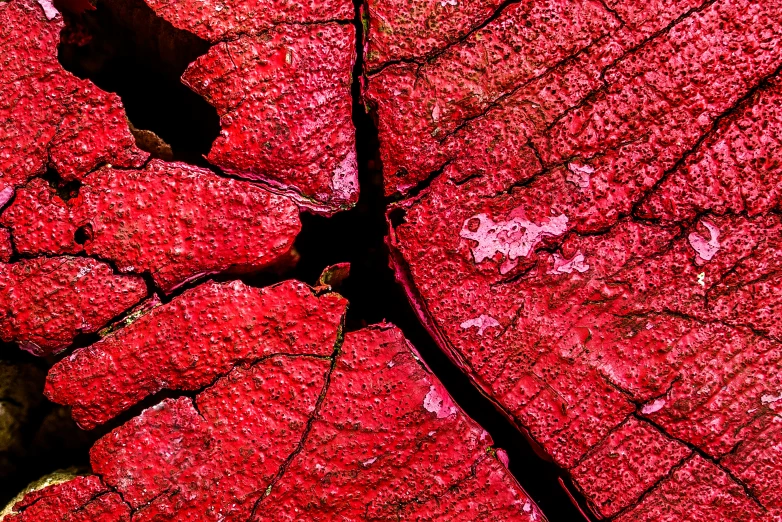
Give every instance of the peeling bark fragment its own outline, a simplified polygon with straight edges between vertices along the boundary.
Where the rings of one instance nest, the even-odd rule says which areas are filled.
[[[221,117],[221,135],[214,143],[207,159],[225,171],[244,178],[263,180],[275,189],[290,195],[302,205],[316,212],[328,214],[353,206],[358,198],[358,181],[350,98],[351,71],[355,57],[355,32],[353,25],[330,24],[282,25],[257,36],[245,36],[215,45],[184,72],[183,82],[214,105]]]
[[[782,310],[782,220],[779,215],[778,78],[782,57],[774,50],[782,40],[782,5],[741,0],[637,2],[511,3],[480,28],[465,16],[460,27],[478,29],[417,63],[388,63],[369,76],[368,96],[377,108],[387,192],[414,193],[389,209],[390,245],[397,273],[420,317],[442,348],[557,464],[568,470],[596,516],[631,520],[771,520],[780,500],[768,490],[781,488],[770,419],[780,412],[782,340],[777,318]],[[735,460],[736,474],[727,471],[741,448],[765,464],[761,481]],[[501,26],[518,11],[551,13],[526,28]],[[523,36],[531,43],[514,47],[507,42]],[[569,20],[566,32],[550,20]],[[421,32],[421,46],[429,45],[429,33]],[[394,23],[381,16],[376,25]],[[411,25],[400,19],[401,32]]]
[[[138,303],[147,293],[146,285],[140,277],[116,275],[108,265],[93,259],[68,257],[21,260],[12,264],[0,264],[0,338],[7,342],[18,342],[23,349],[40,356],[55,353],[71,344],[78,333],[94,333],[104,326],[116,316]]]
[[[261,360],[222,370],[220,377],[193,398],[166,399],[100,439],[90,452],[93,471],[131,507],[133,521],[187,519],[202,521],[236,520],[365,519],[394,520],[412,518],[423,520],[462,519],[522,520],[545,522],[545,518],[505,468],[506,457],[492,446],[492,438],[457,407],[397,328],[381,325],[346,334],[345,339],[330,336],[332,352],[322,355],[295,355],[292,348]],[[319,329],[317,316],[298,318],[287,316],[288,324],[300,329]],[[189,316],[181,311],[176,316],[156,317],[158,325]],[[97,492],[102,484],[93,476],[91,485]],[[125,520],[116,515],[105,515],[104,521]],[[47,520],[31,514],[25,521]],[[276,286],[293,290],[297,285]],[[281,297],[290,303],[290,293]]]
[[[398,330],[387,324],[347,334],[333,371],[325,399],[300,449],[267,492],[254,514],[253,520],[295,520],[372,519],[391,520],[413,518],[423,520],[463,517],[467,519],[489,517],[494,520],[543,520],[543,516],[494,454],[491,437],[455,406],[445,390],[422,363]]]
[[[83,522],[103,521],[108,522],[129,522],[131,518],[130,510],[119,495],[113,492],[97,476],[82,476],[66,482],[50,486],[28,494],[14,506],[15,513],[4,518],[4,522],[42,522],[46,521]]]
[[[183,164],[152,160],[144,170],[122,170],[105,167],[91,174],[80,189],[78,197],[64,201],[41,179],[33,180],[18,191],[15,201],[0,217],[0,221],[11,229],[17,250],[25,254],[57,254],[82,252],[113,261],[121,272],[149,273],[164,291],[169,292],[185,283],[209,274],[233,271],[257,270],[288,262],[295,238],[300,229],[298,211],[290,201],[249,183],[219,177],[204,169]]]
[[[278,354],[332,355],[347,302],[335,294],[315,297],[307,285],[290,281],[260,290],[237,283],[206,283],[179,296],[170,302],[140,314],[133,322],[87,348],[80,349],[53,366],[48,375],[45,393],[54,402],[72,406],[73,416],[79,425],[88,429],[105,422],[145,398],[161,390],[199,390],[238,364]]]
[[[329,359],[282,356],[269,359],[248,368],[238,368],[198,395],[195,401],[189,398],[169,399],[150,409],[97,442],[91,452],[92,468],[110,485],[117,489],[134,510],[133,520],[248,520],[256,501],[262,496],[280,468],[305,435],[308,420],[313,414],[330,366]]]
[[[137,148],[118,96],[100,90],[89,81],[79,79],[65,71],[57,61],[57,47],[63,20],[49,2],[46,9],[33,0],[11,0],[0,5],[0,71],[0,119],[3,123],[0,141],[0,193],[23,184],[33,176],[42,174],[50,164],[67,180],[80,179],[96,167],[107,162],[124,167],[138,167],[146,160],[147,154]]]
[[[238,37],[249,34],[259,34],[282,24],[309,24],[338,20],[347,21],[352,19],[354,15],[353,4],[347,0],[211,0],[204,1],[192,0],[176,1],[164,0],[145,0],[148,5],[160,16],[179,29],[183,29],[211,42],[234,40]]]

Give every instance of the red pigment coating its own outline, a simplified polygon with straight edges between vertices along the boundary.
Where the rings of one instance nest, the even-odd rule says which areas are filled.
[[[569,472],[597,516],[618,516],[620,520],[774,520],[782,507],[779,434],[774,428],[782,389],[782,334],[777,319],[782,311],[782,221],[780,217],[779,104],[781,56],[773,49],[782,43],[782,3],[724,0],[709,2],[538,2],[509,5],[487,25],[417,64],[391,64],[369,77],[369,97],[377,107],[387,193],[404,192],[423,181],[419,193],[389,209],[390,244],[396,271],[420,317],[442,348],[555,462]],[[516,9],[545,9],[574,19],[566,32],[541,17],[525,28],[507,29]],[[506,47],[526,30],[540,44]],[[549,49],[558,54],[532,72],[522,69],[533,60],[547,60]],[[577,23],[580,11],[590,9],[589,24]],[[553,34],[566,46],[546,47]],[[764,463],[761,472],[750,471],[749,461]],[[477,27],[472,19],[461,27]]]
[[[10,231],[4,228],[0,228],[0,262],[7,263],[11,258],[13,254],[13,248],[11,238]]]
[[[333,24],[283,25],[256,36],[242,36],[235,40],[216,44],[185,71],[182,81],[214,106],[221,117],[221,133],[206,159],[227,172],[245,178],[263,180],[273,188],[291,196],[303,206],[315,212],[328,214],[353,206],[358,198],[358,181],[354,138],[355,132],[351,119],[350,81],[355,54],[355,31],[353,26]]]
[[[104,326],[116,316],[139,302],[147,293],[146,285],[140,277],[115,275],[109,265],[89,258],[60,257],[22,260],[12,264],[0,264],[0,338],[6,342],[17,342],[24,349],[36,355],[49,355],[67,347],[79,333],[94,333]]]
[[[749,500],[744,490],[719,467],[699,456],[694,456],[665,479],[646,497],[635,507],[615,519],[618,522],[699,522],[707,520],[738,520],[750,522],[775,520],[771,515]]]
[[[63,19],[49,1],[11,0],[0,5],[0,67],[3,73],[0,88],[0,209],[5,202],[4,195],[13,194],[13,188],[24,184],[30,177],[44,173],[48,166],[53,166],[65,180],[80,179],[96,167],[106,162],[125,167],[141,166],[149,155],[137,148],[130,132],[124,110],[118,96],[100,90],[89,81],[79,79],[64,70],[57,60],[57,47]]]
[[[274,356],[250,367],[237,368],[195,398],[167,399],[99,440],[91,450],[92,469],[121,494],[134,510],[133,521],[164,520],[248,520],[254,506],[306,433],[308,421],[313,415],[330,366],[329,358]]]
[[[52,485],[26,495],[14,508],[17,513],[6,516],[3,522],[49,522],[53,521],[64,522],[129,522],[131,519],[129,507],[123,501],[119,494],[113,492],[97,476],[82,476],[60,484]]]
[[[255,289],[236,281],[229,283],[207,283],[185,292],[168,303],[140,313],[132,322],[89,347],[78,350],[52,367],[47,378],[45,393],[54,402],[71,406],[74,419],[84,428],[89,429],[110,419],[145,398],[161,390],[198,390],[232,369],[235,365],[277,354],[301,354],[331,356],[340,332],[346,301],[334,293],[316,297],[305,284],[290,281],[262,289]]]
[[[25,254],[58,254],[82,252],[113,261],[121,272],[149,273],[164,291],[169,292],[186,282],[211,274],[231,270],[238,271],[257,270],[288,262],[300,222],[296,206],[286,198],[272,194],[254,184],[219,177],[204,169],[183,164],[153,160],[142,170],[100,169],[87,177],[76,198],[64,202],[43,179],[35,179],[19,190],[13,203],[0,217],[0,222],[11,229],[17,250]],[[78,244],[80,226],[86,237]]]
[[[281,25],[292,24],[316,24],[334,21],[348,22],[354,18],[354,7],[350,0],[185,0],[178,2],[167,0],[144,0],[159,15],[176,27],[190,32],[210,42],[234,40],[248,34],[259,34]]]
[[[480,519],[546,522],[544,517],[506,469],[507,456],[492,447],[492,438],[461,411],[397,329],[389,325],[380,325],[347,334],[338,352],[323,356],[277,354],[253,364],[242,364],[195,396],[164,400],[99,440],[90,452],[93,470],[130,505],[134,521],[184,519],[199,521],[237,520],[399,520],[475,520]]]
[[[301,206],[312,212],[329,215],[356,205],[359,191],[352,114],[351,83],[356,51],[353,4],[346,0],[219,0],[172,2],[165,0],[147,0],[147,4],[160,16],[173,24],[215,44],[185,71],[182,81],[214,106],[221,118],[221,132],[206,159],[226,172],[245,178],[263,181],[273,189],[291,197]]]
[[[477,520],[481,519],[543,521],[543,516],[509,473],[493,450],[491,437],[460,410],[396,328],[380,325],[348,334],[334,368],[325,399],[300,450],[261,502],[253,520],[313,520],[356,519]]]

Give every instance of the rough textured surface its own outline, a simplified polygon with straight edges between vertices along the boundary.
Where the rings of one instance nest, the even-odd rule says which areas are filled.
[[[96,88],[90,81],[79,79],[62,69],[56,57],[59,34],[63,25],[62,18],[49,1],[15,0],[0,4],[0,67],[2,74],[0,81],[0,119],[2,126],[0,141],[0,209],[13,190],[33,176],[43,174],[48,166],[53,166],[64,179],[81,179],[95,168],[106,162],[125,167],[138,167],[147,159],[147,154],[136,148],[119,97]]]
[[[15,513],[3,518],[7,522],[41,522],[45,521],[84,522],[104,521],[109,522],[127,522],[131,520],[130,510],[117,493],[111,491],[97,476],[82,476],[63,483],[52,485],[28,494],[13,507]]]
[[[187,291],[170,302],[140,313],[128,324],[91,346],[78,350],[52,367],[47,378],[45,393],[52,401],[72,406],[74,419],[83,427],[90,428],[106,421],[148,396],[162,390],[196,390],[205,386],[237,364],[279,354],[330,356],[341,328],[341,319],[346,306],[345,300],[332,293],[317,298],[306,284],[287,282],[263,289],[251,288],[237,281],[229,283],[207,283]]]
[[[6,342],[16,342],[24,349],[36,355],[44,355],[55,353],[71,344],[78,333],[94,333],[114,318],[137,303],[147,295],[147,287],[140,277],[116,275],[107,264],[90,258],[60,257],[23,260],[10,264],[0,264],[0,339]]]
[[[778,323],[781,286],[779,112],[782,18],[778,2],[714,1],[614,2],[531,2],[508,5],[489,18],[477,6],[443,32],[419,19],[388,21],[379,2],[370,2],[370,27],[390,23],[387,34],[369,34],[369,54],[376,71],[368,76],[368,99],[377,109],[387,193],[413,193],[389,210],[390,242],[398,275],[419,315],[442,347],[556,463],[567,470],[597,516],[629,520],[776,520],[780,513],[779,422],[781,344]],[[397,27],[413,41],[393,50],[388,45]]]
[[[289,261],[294,240],[300,229],[298,211],[293,203],[252,184],[220,177],[207,170],[183,164],[153,160],[142,170],[123,170],[105,167],[91,174],[80,188],[77,197],[65,201],[42,179],[35,179],[17,191],[15,200],[0,217],[0,221],[12,231],[17,252],[28,255],[84,253],[103,259],[111,260],[121,272],[150,273],[156,284],[168,293],[184,283],[204,276],[229,270],[239,271],[258,270]]]
[[[493,449],[491,437],[460,410],[397,329],[383,324],[340,336],[331,335],[329,349],[323,354],[295,354],[293,349],[226,368],[193,397],[164,400],[100,439],[90,452],[94,477],[84,477],[30,494],[15,507],[21,514],[5,520],[68,520],[77,505],[94,514],[102,508],[101,521],[125,520],[130,511],[134,520],[314,520],[355,519],[396,520],[400,517],[427,520],[475,519],[545,521],[541,513],[505,468],[503,451]],[[289,323],[319,331],[317,316]],[[37,498],[58,499],[56,503],[36,502]],[[172,317],[158,318],[160,323],[173,321]]]
[[[175,2],[148,0],[148,5],[159,15],[173,24],[215,44],[186,70],[181,80],[217,109],[222,129],[207,158],[211,163],[236,176],[263,181],[273,189],[291,196],[303,207],[317,213],[330,214],[353,206],[358,198],[358,179],[351,107],[350,87],[355,56],[355,27],[348,22],[353,18],[353,4],[345,0],[289,1],[239,1]]]
[[[353,206],[358,199],[358,182],[350,97],[351,72],[355,55],[355,33],[353,25],[324,24],[281,26],[256,37],[245,36],[213,46],[208,53],[190,66],[182,78],[185,83],[215,106],[221,117],[221,135],[214,143],[207,159],[225,171],[241,177],[266,181],[270,186],[291,196],[305,207],[320,213],[330,213]]]

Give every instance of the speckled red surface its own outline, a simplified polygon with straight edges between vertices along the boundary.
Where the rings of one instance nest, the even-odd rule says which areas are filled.
[[[90,258],[60,257],[24,260],[11,264],[0,264],[0,338],[7,342],[19,342],[21,347],[37,355],[45,355],[69,346],[78,333],[94,333],[120,313],[132,307],[147,295],[147,288],[141,277],[114,275],[110,267],[104,263]]]
[[[127,170],[104,167],[92,173],[85,179],[77,197],[64,201],[42,178],[35,179],[17,190],[15,200],[0,216],[0,222],[12,232],[16,251],[26,255],[53,255],[81,253],[112,261],[121,272],[150,274],[157,285],[167,292],[205,275],[233,271],[259,270],[289,260],[294,240],[300,229],[298,210],[288,198],[272,194],[253,184],[220,177],[204,169],[183,164],[152,160],[143,170]],[[77,231],[86,226],[86,240],[79,244]]]
[[[735,1],[612,2],[529,2],[509,4],[490,20],[478,5],[440,32],[432,21],[449,9],[459,13],[459,2],[431,2],[435,14],[390,21],[387,2],[369,1],[369,16],[378,32],[369,34],[368,100],[377,108],[387,193],[411,193],[389,211],[394,266],[422,320],[452,358],[555,463],[568,470],[595,515],[625,521],[777,520],[781,516],[780,417],[782,346],[777,323],[782,295],[780,193],[782,173],[779,155],[782,3]],[[420,44],[394,45],[396,30],[421,34]]]
[[[219,378],[201,382],[195,396],[164,400],[100,439],[90,451],[94,476],[84,477],[28,495],[17,509],[22,512],[10,521],[82,520],[80,512],[102,510],[99,521],[136,520],[343,520],[415,518],[421,520],[477,519],[543,521],[543,516],[503,465],[504,454],[493,447],[491,437],[461,411],[397,329],[385,324],[337,336],[339,314],[324,322],[315,317],[288,320],[290,326],[318,340],[308,354],[287,346],[277,346],[223,369]],[[95,359],[112,357],[106,346],[100,343],[88,349]],[[174,325],[189,312],[180,310],[177,316],[156,319]],[[290,341],[297,335],[279,331],[279,336]],[[106,383],[92,383],[92,389],[105,388]],[[39,496],[53,501],[33,503]],[[286,284],[277,289],[298,287],[302,285]],[[147,359],[132,359],[143,365]],[[335,300],[328,294],[320,299]]]
[[[391,263],[419,316],[440,346],[541,452],[567,472],[596,518],[627,522],[729,520],[776,522],[782,517],[782,336],[778,320],[782,306],[782,166],[779,136],[782,129],[782,3],[741,0],[536,0],[528,2],[441,0],[369,0],[365,6],[364,101],[376,113],[386,194],[397,199],[388,212]],[[69,407],[81,427],[94,428],[137,406],[133,415],[91,449],[92,474],[26,495],[8,521],[314,519],[543,520],[542,514],[505,468],[506,456],[456,405],[398,330],[386,324],[344,333],[345,301],[324,282],[314,289],[293,280],[258,289],[237,281],[196,283],[203,277],[291,266],[301,210],[328,215],[356,204],[358,185],[350,84],[356,54],[353,4],[340,0],[147,2],[158,15],[212,44],[181,78],[220,114],[221,132],[206,159],[230,178],[203,168],[151,159],[135,145],[119,98],[65,72],[55,58],[62,18],[49,0],[11,0],[0,6],[0,337],[43,356],[68,347],[79,334],[99,332],[100,340],[57,361],[47,377],[46,396]],[[66,194],[47,172],[79,186]]]

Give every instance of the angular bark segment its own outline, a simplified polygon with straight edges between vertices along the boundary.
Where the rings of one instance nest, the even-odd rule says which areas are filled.
[[[208,53],[191,64],[181,80],[214,106],[221,118],[221,133],[206,159],[223,170],[243,178],[262,180],[275,190],[290,196],[302,206],[315,213],[330,214],[353,206],[358,198],[358,179],[350,93],[355,52],[355,27],[347,22],[354,17],[353,3],[345,0],[318,0],[303,2],[299,0],[178,2],[148,0],[148,5],[159,15],[173,24],[215,44]]]
[[[314,211],[328,213],[353,206],[358,199],[358,184],[353,125],[351,119],[350,81],[355,54],[355,31],[352,25],[332,24],[282,25],[257,36],[245,36],[213,46],[208,53],[192,64],[183,75],[183,82],[214,105],[221,117],[221,135],[214,143],[207,159],[225,171],[244,178],[262,180],[293,197],[302,205]]]
[[[354,11],[352,2],[344,0],[208,0],[203,2],[196,0],[188,0],[177,2],[169,0],[145,0],[148,5],[160,16],[179,29],[183,29],[211,42],[234,40],[248,34],[258,34],[283,24],[321,23],[339,20],[346,21],[353,19]]]
[[[145,398],[161,390],[196,390],[205,386],[238,364],[277,354],[303,354],[331,356],[339,334],[346,301],[333,293],[316,298],[306,285],[290,281],[261,290],[248,287],[238,281],[224,284],[208,283],[187,291],[170,302],[141,314],[131,323],[91,346],[80,350],[54,365],[48,375],[45,393],[52,401],[72,406],[74,419],[84,428],[91,428],[108,420]]]
[[[222,371],[222,375],[196,396],[165,400],[97,441],[91,452],[92,469],[99,477],[81,478],[42,492],[62,496],[63,505],[53,506],[44,513],[67,513],[79,501],[89,510],[96,500],[81,493],[87,484],[94,495],[122,497],[132,511],[132,520],[190,519],[200,521],[236,520],[349,519],[397,519],[400,515],[424,520],[487,517],[497,520],[546,521],[538,509],[505,468],[506,455],[492,447],[492,439],[457,407],[400,332],[389,325],[380,325],[347,334],[344,339],[329,335],[332,350],[324,355],[294,355],[293,349]],[[322,319],[314,315],[298,318],[286,315],[287,326],[319,335]],[[176,323],[176,318],[190,318],[186,310],[155,318],[156,324]],[[103,515],[106,521],[126,520],[125,511]],[[31,511],[25,522],[48,520]],[[28,495],[20,505],[33,504]],[[225,285],[217,290],[223,293],[231,289]],[[290,294],[279,297],[290,303]]]
[[[657,486],[636,506],[626,511],[614,520],[618,522],[698,522],[706,520],[740,520],[749,522],[770,520],[764,510],[751,501],[740,486],[735,483],[723,470],[696,454],[688,460]]]
[[[0,141],[0,201],[6,192],[25,183],[31,177],[43,173],[49,165],[54,166],[64,179],[80,179],[96,167],[106,162],[125,167],[136,167],[142,165],[148,155],[137,148],[130,132],[124,110],[118,96],[100,90],[89,81],[79,79],[64,70],[57,61],[57,47],[63,23],[61,16],[49,1],[13,0],[0,5],[0,54],[2,58],[2,79],[0,83],[0,119],[4,122]]]
[[[101,475],[107,483],[117,489],[134,510],[133,520],[187,519],[194,520],[248,520],[255,503],[264,493],[280,468],[305,435],[308,420],[313,414],[330,366],[329,359],[280,356],[268,359],[249,368],[238,368],[199,395],[195,402],[189,398],[165,401],[124,425],[96,443],[91,452],[92,470]]]
[[[12,245],[10,231],[4,228],[0,228],[0,262],[7,263],[11,258],[13,254],[13,247]]]
[[[191,280],[228,270],[257,270],[289,261],[294,240],[300,229],[298,210],[288,199],[268,192],[249,183],[219,177],[204,169],[183,164],[152,160],[144,170],[123,170],[105,167],[91,174],[80,189],[78,197],[64,201],[42,179],[35,179],[19,190],[13,203],[0,217],[0,221],[11,229],[17,250],[25,254],[58,254],[82,252],[113,261],[121,272],[149,273],[166,293]]]
[[[14,508],[15,513],[4,518],[4,522],[42,522],[46,521],[83,522],[103,521],[108,522],[129,522],[131,518],[130,510],[119,495],[111,491],[97,476],[83,476],[60,484],[52,485],[26,495],[23,500],[17,503]]]
[[[782,490],[779,486],[782,481],[782,419],[780,415],[782,395],[766,396],[765,404],[769,411],[760,416],[751,428],[755,436],[739,444],[735,451],[724,458],[721,463],[747,485],[750,491],[768,511],[770,520],[778,519],[782,514]]]
[[[458,0],[427,0],[397,1],[372,0],[367,2],[368,14],[367,38],[369,45],[369,51],[365,57],[367,65],[370,70],[389,62],[404,60],[423,60],[429,55],[440,52],[468,34],[491,17],[504,2],[500,0],[483,0],[459,3]]]
[[[418,64],[390,63],[369,77],[369,96],[377,106],[387,192],[403,192],[420,182],[416,195],[393,206],[388,213],[393,264],[423,322],[450,357],[572,477],[598,516],[621,516],[621,520],[701,520],[711,500],[723,506],[708,516],[729,520],[746,508],[747,517],[768,520],[779,499],[766,492],[779,482],[773,432],[758,420],[776,413],[782,345],[777,318],[782,309],[780,268],[779,163],[776,137],[779,54],[772,50],[782,39],[781,5],[733,0],[634,3],[614,0],[609,2],[548,5],[573,15],[579,9],[604,10],[601,26],[574,25],[562,58],[516,78],[522,56],[547,57],[550,28],[541,22],[528,30],[540,33],[540,45],[509,50],[504,62],[490,67],[497,46],[475,59],[484,42],[514,34],[491,29],[514,16],[511,4],[488,24]],[[761,482],[737,461],[735,476],[725,471],[741,449],[766,463]]]
[[[428,520],[444,516],[489,516],[494,520],[542,520],[542,515],[495,456],[490,436],[464,415],[420,360],[399,331],[387,324],[347,334],[333,372],[326,397],[300,450],[270,489],[255,512],[254,520],[288,520],[304,518],[316,520],[351,519],[395,519],[401,515]],[[479,496],[481,491],[494,491],[489,497]]]
[[[704,211],[740,213],[745,212],[752,217],[779,208],[782,196],[782,160],[782,144],[779,137],[782,132],[782,83],[779,78],[774,78],[742,107],[737,114],[724,122],[685,163],[668,176],[640,207],[638,214],[648,219],[687,220]]]
[[[138,303],[147,293],[146,283],[139,277],[116,275],[108,265],[93,259],[68,257],[21,260],[12,264],[0,264],[0,337],[3,341],[19,343],[22,348],[36,355],[47,355],[58,351],[70,345],[78,333],[94,333],[104,326],[116,316]]]
[[[572,474],[576,485],[590,501],[595,512],[606,518],[613,516],[623,509],[635,503],[641,494],[667,475],[673,468],[692,453],[686,446],[670,439],[646,423],[631,417],[621,426],[614,431],[572,470]],[[610,492],[616,484],[622,485],[614,493]]]

